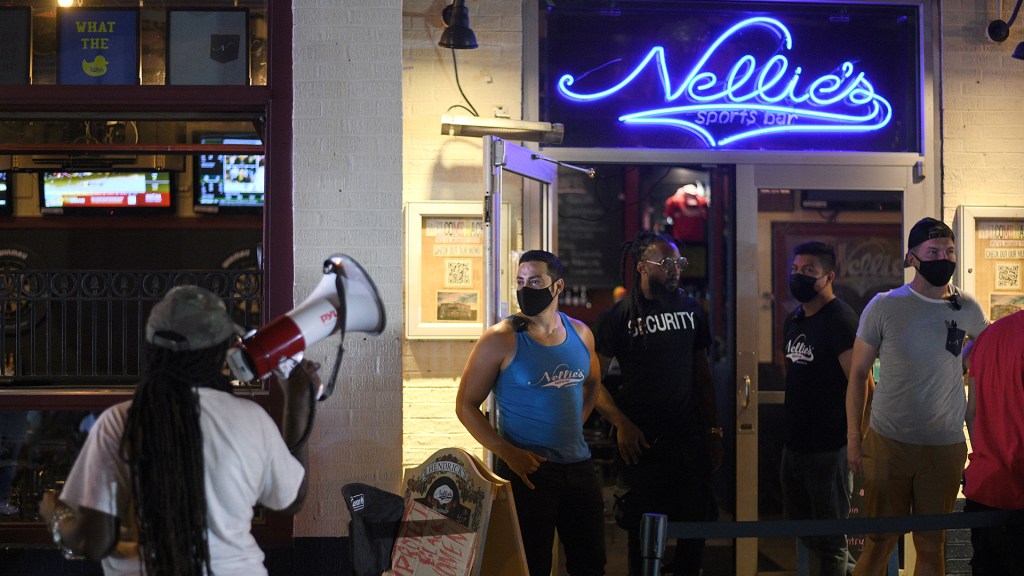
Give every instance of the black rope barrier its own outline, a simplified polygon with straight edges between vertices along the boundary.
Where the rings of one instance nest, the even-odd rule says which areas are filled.
[[[900,534],[908,532],[989,527],[1024,522],[1024,511],[987,511],[946,514],[824,520],[744,521],[722,522],[668,522],[667,515],[644,513],[641,529],[641,550],[645,576],[659,575],[661,561],[668,539],[695,539],[817,536],[839,534]]]

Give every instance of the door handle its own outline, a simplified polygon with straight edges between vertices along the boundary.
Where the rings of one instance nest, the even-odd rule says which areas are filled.
[[[749,375],[744,375],[743,382],[744,380],[744,391],[743,408],[747,408],[750,404],[751,384],[751,379]]]

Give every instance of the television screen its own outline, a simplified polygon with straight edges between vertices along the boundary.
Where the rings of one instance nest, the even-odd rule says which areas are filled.
[[[9,215],[13,213],[13,196],[11,188],[13,174],[6,171],[0,171],[0,214]]]
[[[194,208],[196,212],[216,213],[221,212],[258,210],[264,206],[264,191],[265,155],[242,152],[221,152],[196,155],[194,170]],[[256,135],[234,135],[212,134],[199,136],[199,142],[205,144],[261,146],[261,141]]]
[[[71,212],[94,213],[119,213],[174,212],[171,172],[77,172],[49,171],[40,174],[40,195],[41,209],[44,214]]]

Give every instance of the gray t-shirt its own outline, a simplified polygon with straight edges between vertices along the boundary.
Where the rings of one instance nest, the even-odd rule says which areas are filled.
[[[950,301],[927,298],[912,290],[908,284],[887,292],[879,293],[869,303],[862,313],[857,333],[858,338],[878,348],[880,364],[879,380],[872,399],[870,425],[877,432],[889,438],[909,444],[938,445],[954,444],[966,440],[963,432],[966,401],[962,371],[962,351],[955,346],[956,355],[946,348],[952,325],[973,340],[989,323],[978,302],[969,295],[959,291],[960,310],[955,310]]]

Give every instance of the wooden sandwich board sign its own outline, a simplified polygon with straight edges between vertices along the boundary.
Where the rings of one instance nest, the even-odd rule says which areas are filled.
[[[492,472],[479,458],[460,448],[445,448],[436,452],[420,465],[405,470],[404,487],[405,510],[392,552],[392,568],[384,574],[391,576],[529,576],[510,483]]]

